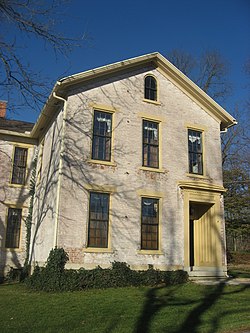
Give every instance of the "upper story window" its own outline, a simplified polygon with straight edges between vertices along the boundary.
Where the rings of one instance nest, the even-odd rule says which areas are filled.
[[[5,246],[7,248],[17,248],[19,247],[20,237],[21,219],[22,213],[22,209],[16,208],[9,208],[8,210],[7,223],[6,237]]]
[[[88,240],[88,247],[107,248],[108,246],[108,237],[109,215],[109,201],[110,195],[106,193],[90,192],[89,217]]]
[[[111,152],[112,130],[112,113],[105,112],[101,111],[94,111],[94,123],[93,127],[92,150],[92,159],[99,160],[107,161],[111,161]]]
[[[155,168],[159,168],[159,124],[156,122],[149,121],[147,120],[143,120],[143,166]]]
[[[202,175],[203,173],[203,153],[202,132],[200,131],[189,129],[188,132],[188,142],[189,162],[189,173],[197,174]]]
[[[14,184],[18,184],[23,185],[25,184],[26,174],[27,159],[28,149],[26,148],[19,147],[15,147],[13,165],[12,172],[12,176],[11,183]]]
[[[157,82],[155,78],[153,76],[149,75],[145,77],[144,88],[144,98],[149,100],[156,101],[157,101]]]
[[[142,202],[141,225],[141,249],[144,250],[158,250],[159,246],[159,199],[151,198],[142,198]]]

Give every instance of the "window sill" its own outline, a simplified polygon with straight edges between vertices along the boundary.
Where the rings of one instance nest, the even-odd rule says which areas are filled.
[[[93,248],[87,247],[89,248],[85,248],[84,247],[83,252],[88,253],[113,253],[113,250],[110,248]]]
[[[207,176],[198,174],[188,173],[185,175],[190,178],[195,178],[209,180],[209,178]]]
[[[166,173],[166,170],[160,168],[156,168],[146,167],[143,166],[139,168],[140,170],[147,171],[162,173]]]
[[[161,105],[161,103],[157,101],[146,99],[144,98],[143,100],[144,102],[156,105]]]
[[[28,185],[24,184],[14,184],[11,183],[7,184],[7,186],[17,188],[28,188]]]
[[[3,251],[8,252],[22,252],[23,250],[23,249],[19,247],[17,248],[8,248],[4,247],[3,250]]]
[[[86,163],[93,164],[99,164],[108,166],[112,166],[116,167],[117,165],[117,164],[111,161],[96,160],[90,159],[86,161],[88,162]]]
[[[139,250],[138,249],[137,254],[146,255],[163,255],[164,253],[160,250]]]

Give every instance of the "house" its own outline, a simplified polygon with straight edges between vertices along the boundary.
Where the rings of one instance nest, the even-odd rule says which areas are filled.
[[[10,267],[14,267],[21,268],[25,260],[25,248],[26,244],[25,225],[25,219],[28,214],[29,206],[29,185],[31,164],[34,157],[34,146],[37,142],[28,135],[32,129],[34,124],[26,122],[6,119],[6,102],[0,102],[0,193],[0,277],[9,270]]]
[[[17,137],[34,146],[37,158],[36,181],[30,249],[30,263],[44,265],[51,249],[55,247],[63,247],[69,255],[68,268],[92,268],[97,266],[108,267],[112,261],[126,262],[134,269],[147,269],[149,265],[161,270],[184,269],[192,276],[226,276],[225,229],[223,210],[223,192],[221,148],[220,134],[236,123],[235,119],[159,53],[152,53],[63,78],[56,83],[32,131]],[[0,218],[4,220],[3,207]],[[22,251],[19,246],[15,251]]]

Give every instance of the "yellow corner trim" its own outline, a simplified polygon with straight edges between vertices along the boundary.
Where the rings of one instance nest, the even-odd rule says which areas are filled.
[[[96,160],[91,159],[87,160],[87,163],[99,164],[108,166],[112,166],[116,167],[117,165],[117,164],[111,161],[107,161],[97,160]]]

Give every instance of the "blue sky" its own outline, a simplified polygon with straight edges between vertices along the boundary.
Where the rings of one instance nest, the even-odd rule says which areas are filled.
[[[148,53],[158,51],[164,55],[174,48],[181,49],[198,56],[204,51],[210,49],[217,49],[228,62],[230,67],[230,74],[229,78],[233,83],[233,95],[223,105],[230,113],[235,103],[241,103],[245,100],[247,92],[246,85],[246,77],[243,70],[243,65],[250,57],[250,0],[211,0],[207,1],[197,0],[177,0],[173,1],[165,0],[152,1],[146,0],[129,0],[125,1],[101,0],[72,0],[65,8],[60,27],[66,34],[76,36],[89,36],[83,43],[83,47],[75,49],[68,58],[62,57],[56,58],[51,50],[36,40],[28,39],[25,43],[22,55],[30,64],[31,68],[47,77],[55,82],[58,78],[75,73],[125,59]],[[39,115],[27,109],[19,114],[9,114],[11,118],[20,119],[34,122]]]

